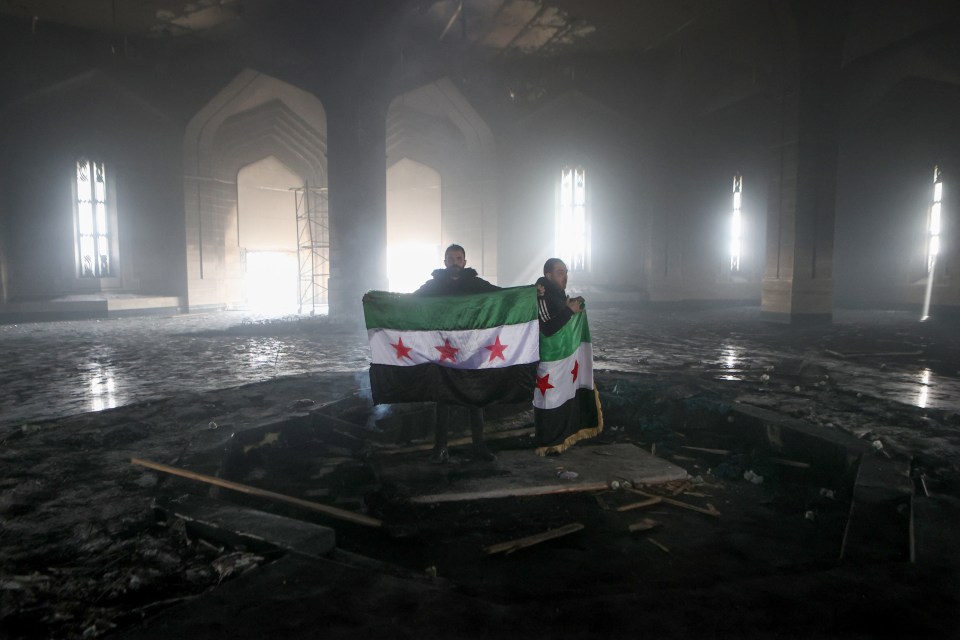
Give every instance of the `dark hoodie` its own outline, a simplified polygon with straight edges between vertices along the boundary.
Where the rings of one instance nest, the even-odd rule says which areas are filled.
[[[478,277],[476,270],[472,268],[465,268],[460,270],[459,277],[455,279],[451,277],[451,273],[447,268],[433,270],[431,278],[413,293],[420,295],[445,295],[479,293],[494,291],[500,288]]]
[[[565,291],[552,281],[544,277],[540,277],[536,284],[544,287],[544,293],[538,297],[539,319],[540,331],[546,336],[550,336],[558,332],[575,313],[567,305],[567,297]]]

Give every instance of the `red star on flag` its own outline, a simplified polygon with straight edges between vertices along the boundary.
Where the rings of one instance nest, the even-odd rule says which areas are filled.
[[[573,382],[576,382],[578,375],[579,366],[579,362],[575,360],[575,365],[571,372],[571,373],[573,377]]]
[[[489,361],[492,362],[495,358],[499,357],[500,359],[505,361],[505,358],[503,354],[504,350],[510,345],[502,345],[499,339],[499,335],[498,335],[494,344],[483,347],[490,351]]]
[[[550,374],[546,374],[545,376],[541,377],[537,377],[537,382],[536,387],[540,390],[542,395],[545,396],[546,390],[556,387],[550,384],[549,379]]]
[[[453,347],[449,344],[449,339],[445,339],[445,344],[442,346],[435,346],[434,348],[440,352],[440,356],[439,363],[445,360],[449,360],[452,362],[456,362],[456,353],[460,350]]]
[[[398,343],[389,345],[396,349],[396,356],[398,360],[399,360],[405,357],[412,360],[412,358],[408,355],[412,348],[404,345],[402,341],[402,337],[398,338]]]

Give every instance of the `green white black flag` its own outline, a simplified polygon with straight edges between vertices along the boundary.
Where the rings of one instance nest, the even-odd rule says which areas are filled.
[[[536,287],[530,286],[502,289],[488,293],[444,296],[422,296],[374,291],[364,295],[363,305],[372,359],[370,375],[373,398],[376,404],[427,401],[483,406],[489,404],[529,401],[539,354]]]
[[[598,394],[594,385],[592,347],[586,312],[582,311],[573,315],[559,331],[551,336],[540,335],[540,361],[537,371],[536,388],[534,392],[534,409],[538,455],[561,452],[580,440],[598,435],[602,430],[602,414]]]

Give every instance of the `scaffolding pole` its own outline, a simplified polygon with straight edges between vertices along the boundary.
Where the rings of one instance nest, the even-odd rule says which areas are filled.
[[[316,188],[306,185],[301,188],[294,189],[298,236],[297,247],[299,269],[298,292],[299,304],[297,313],[307,313],[311,315],[328,312],[329,250],[329,229],[327,187]]]

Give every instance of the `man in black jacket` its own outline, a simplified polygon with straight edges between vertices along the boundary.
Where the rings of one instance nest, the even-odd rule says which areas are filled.
[[[457,244],[452,244],[445,250],[444,259],[445,269],[437,269],[432,272],[432,278],[415,291],[415,295],[445,295],[479,293],[498,290],[498,287],[478,277],[476,270],[466,267],[465,251],[463,247]],[[450,461],[447,443],[451,414],[459,413],[458,406],[445,403],[437,403],[435,444],[431,458],[432,462],[440,464]],[[484,420],[482,407],[468,406],[468,411],[475,458],[486,461],[495,461],[496,457],[486,446],[483,435]]]
[[[567,297],[565,290],[568,278],[568,272],[565,264],[560,258],[550,258],[545,263],[543,269],[544,276],[537,280],[540,331],[546,336],[550,336],[559,331],[574,314],[582,311],[584,302],[583,297],[571,298]]]

